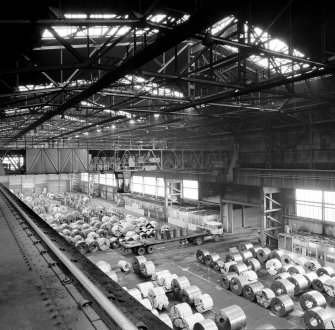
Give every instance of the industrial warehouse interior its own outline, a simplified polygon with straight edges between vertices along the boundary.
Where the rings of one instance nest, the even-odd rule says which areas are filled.
[[[310,2],[299,0],[205,0],[109,0],[83,1],[45,0],[41,1],[7,2],[0,14],[1,52],[0,79],[0,329],[41,330],[141,329],[146,330],[335,329],[335,1]]]

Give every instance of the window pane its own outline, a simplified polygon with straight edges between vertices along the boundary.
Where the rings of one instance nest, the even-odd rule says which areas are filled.
[[[164,187],[158,187],[157,190],[157,195],[161,197],[164,197],[165,196],[164,191]]]
[[[81,173],[81,180],[84,181],[88,181],[88,173]]]
[[[142,192],[142,184],[133,183],[133,192],[143,193]]]
[[[147,185],[145,185],[144,188],[144,193],[146,194],[155,195],[156,191],[156,190],[155,186]]]
[[[316,219],[321,220],[322,218],[322,209],[321,205],[317,206],[315,205],[311,205],[314,203],[304,203],[297,201],[297,216]]]
[[[325,191],[324,193],[325,203],[334,204],[335,204],[335,192],[331,192]]]
[[[115,175],[113,174],[106,174],[106,184],[110,186],[116,186]]]
[[[325,219],[326,221],[330,221],[335,222],[335,205],[326,204],[325,211]]]
[[[144,184],[147,185],[156,185],[156,178],[154,177],[143,177],[144,181]]]
[[[164,187],[164,179],[162,178],[157,178],[157,185],[160,187]]]
[[[188,180],[183,180],[183,187],[187,188],[191,188],[198,189],[198,181]]]
[[[197,200],[198,198],[198,190],[196,189],[188,188],[184,188],[183,191],[183,197],[187,199],[193,199]]]
[[[106,174],[100,174],[99,179],[99,183],[102,184],[106,184]]]
[[[322,201],[322,191],[310,190],[296,189],[296,200],[308,201],[313,202],[317,202],[321,203]]]
[[[143,177],[141,176],[133,176],[132,180],[133,178],[133,183],[138,184],[142,184]]]

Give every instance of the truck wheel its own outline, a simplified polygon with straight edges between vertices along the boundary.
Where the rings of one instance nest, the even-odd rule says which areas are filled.
[[[220,240],[220,236],[216,234],[216,235],[213,236],[214,241],[217,242]]]
[[[146,250],[148,254],[150,254],[154,253],[154,246],[147,246]]]
[[[139,247],[137,250],[137,254],[140,255],[144,255],[145,253],[146,252],[144,247]]]
[[[201,237],[197,237],[195,240],[195,244],[198,245],[202,245],[203,243],[203,238]]]

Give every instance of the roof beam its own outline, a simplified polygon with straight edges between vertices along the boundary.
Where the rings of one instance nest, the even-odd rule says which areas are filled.
[[[138,68],[184,40],[193,35],[202,31],[228,13],[228,9],[232,9],[232,2],[224,1],[220,1],[216,3],[208,5],[200,10],[187,21],[166,32],[164,35],[160,36],[152,43],[136,53],[131,57],[127,59],[118,67],[106,73],[97,81],[80,93],[70,99],[53,111],[48,112],[36,121],[25,128],[15,135],[14,140],[22,136],[45,122],[55,116],[63,113],[68,109],[98,92],[102,89]],[[235,1],[234,6],[238,5],[239,1]]]

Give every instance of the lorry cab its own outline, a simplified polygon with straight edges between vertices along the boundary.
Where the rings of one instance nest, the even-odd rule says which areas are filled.
[[[223,228],[222,223],[215,221],[208,221],[204,223],[204,228],[209,234],[214,235],[218,235],[222,236],[223,234]]]

